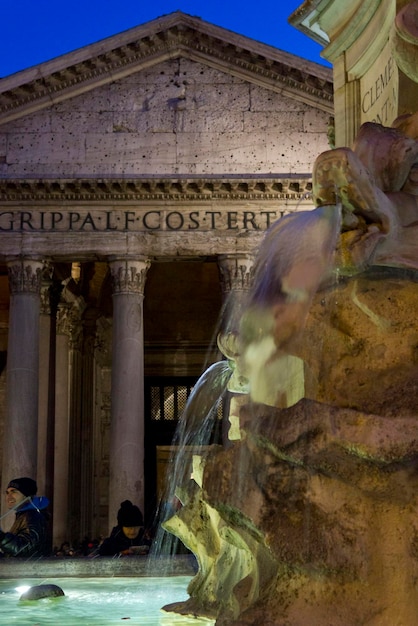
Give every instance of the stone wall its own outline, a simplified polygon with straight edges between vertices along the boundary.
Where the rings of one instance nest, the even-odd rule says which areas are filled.
[[[327,134],[328,114],[308,105],[191,60],[182,59],[168,61],[68,100],[0,127],[0,177],[76,177],[110,175],[153,175],[176,174],[203,175],[207,174],[310,173],[315,157],[327,148]]]

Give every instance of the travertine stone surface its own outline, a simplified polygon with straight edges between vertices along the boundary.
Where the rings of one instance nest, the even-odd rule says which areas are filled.
[[[407,416],[416,416],[418,404],[418,327],[414,322],[414,312],[418,306],[418,276],[405,271],[386,268],[373,270],[356,278],[344,279],[334,288],[325,290],[317,295],[300,342],[300,355],[304,357],[309,372],[311,388],[308,395],[323,402],[342,407],[348,407],[388,417]]]
[[[29,176],[64,177],[98,175],[155,175],[167,173],[204,174],[275,172],[310,172],[315,156],[327,147],[326,131],[328,114],[303,103],[189,59],[166,60],[153,67],[75,97],[0,127],[1,176]]]
[[[183,508],[165,525],[196,553],[200,568],[189,588],[191,600],[166,608],[187,614],[195,613],[216,617],[218,626],[299,626],[332,624],[336,626],[415,626],[418,606],[413,582],[418,574],[417,541],[418,383],[418,332],[413,316],[418,304],[417,276],[402,270],[379,268],[354,278],[348,278],[318,293],[294,352],[305,360],[306,398],[286,410],[255,403],[241,403],[238,412],[241,431],[230,448],[213,451],[206,459],[202,489],[191,480]]]

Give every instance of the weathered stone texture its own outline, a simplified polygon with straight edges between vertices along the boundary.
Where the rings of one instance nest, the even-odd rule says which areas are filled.
[[[413,312],[418,308],[418,282],[408,279],[407,271],[381,268],[355,278],[343,280],[335,287],[318,294],[310,313],[305,331],[301,339],[300,353],[305,359],[314,381],[309,392],[310,396],[320,401],[342,407],[349,407],[384,416],[416,415],[418,403],[418,329],[413,319]],[[324,355],[333,355],[329,359]]]
[[[190,600],[167,608],[185,614],[217,615],[216,626],[304,626],[308,624],[342,626],[415,626],[418,606],[414,585],[418,573],[417,544],[418,540],[417,461],[418,424],[415,417],[388,418],[302,399],[291,408],[282,410],[255,404],[241,407],[240,415],[242,438],[230,448],[213,451],[206,460],[202,489],[191,487],[178,514],[166,523],[166,527],[180,537],[196,554],[201,568],[189,586]]]
[[[236,174],[310,172],[316,155],[327,148],[326,140],[327,114],[298,101],[187,59],[164,61],[154,67],[100,87],[13,122],[0,129],[0,151],[6,158],[1,173],[6,176],[56,176],[60,177],[109,175],[215,174]]]

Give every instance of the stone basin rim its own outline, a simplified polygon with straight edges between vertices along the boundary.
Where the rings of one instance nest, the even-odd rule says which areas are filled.
[[[0,580],[7,579],[45,579],[78,577],[79,578],[144,577],[153,577],[194,576],[196,572],[196,562],[193,556],[187,555],[175,555],[177,556],[152,558],[141,556],[136,556],[117,558],[108,557],[92,558],[87,557],[65,558],[47,557],[40,559],[30,559],[14,557],[1,559]]]

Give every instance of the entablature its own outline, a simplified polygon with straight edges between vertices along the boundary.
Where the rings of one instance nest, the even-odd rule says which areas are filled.
[[[297,202],[304,199],[312,193],[312,174],[288,174],[284,175],[209,177],[186,177],[106,178],[42,179],[0,179],[0,203],[54,202],[58,200],[66,202],[90,202],[109,201],[116,202],[165,201],[170,200],[178,202],[217,200],[290,200]]]

